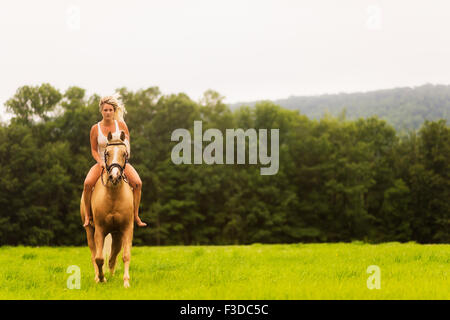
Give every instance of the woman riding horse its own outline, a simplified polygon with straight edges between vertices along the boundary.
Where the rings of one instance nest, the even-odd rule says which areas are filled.
[[[119,136],[121,130],[125,132],[125,142],[127,146],[128,157],[130,153],[130,142],[129,132],[126,124],[123,120],[123,115],[125,111],[124,107],[115,96],[106,96],[101,99],[99,103],[99,110],[103,116],[103,120],[92,126],[90,133],[91,152],[93,157],[97,163],[90,169],[84,182],[84,188],[83,195],[85,207],[85,212],[84,227],[88,226],[92,218],[91,207],[91,197],[93,189],[102,172],[106,167],[103,156],[107,142],[107,136],[109,132]],[[128,162],[124,172],[130,185],[133,189],[134,213],[134,220],[139,227],[144,227],[148,225],[140,220],[138,213],[141,195],[142,182],[137,172]]]
[[[96,282],[106,282],[104,271],[104,263],[108,255],[109,258],[108,264],[111,276],[114,275],[117,257],[123,247],[123,252],[122,257],[124,265],[124,274],[123,279],[125,289],[130,286],[130,280],[129,269],[131,257],[131,249],[133,237],[134,217],[134,208],[133,191],[130,185],[125,180],[124,173],[128,159],[128,148],[125,142],[125,133],[122,129],[119,138],[114,138],[111,132],[108,133],[107,142],[104,153],[105,164],[106,168],[100,177],[101,181],[97,181],[91,196],[91,209],[94,225],[89,224],[85,227],[88,245],[91,252],[91,257],[94,268]],[[84,199],[82,195],[80,203],[80,214],[83,222],[85,218],[85,210]]]

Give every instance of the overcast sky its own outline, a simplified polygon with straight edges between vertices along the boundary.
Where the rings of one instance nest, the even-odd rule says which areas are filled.
[[[1,1],[0,8],[0,105],[13,96],[17,88],[24,85],[36,85],[47,82],[63,91],[73,85],[85,88],[88,94],[97,93],[101,95],[112,94],[116,88],[124,86],[133,90],[157,85],[164,94],[184,92],[197,101],[204,91],[211,88],[225,96],[228,103],[261,99],[285,98],[289,96],[361,91],[432,83],[450,84],[450,3],[444,0],[416,1],[319,0],[311,1],[292,0],[250,1],[241,0],[87,1]]]

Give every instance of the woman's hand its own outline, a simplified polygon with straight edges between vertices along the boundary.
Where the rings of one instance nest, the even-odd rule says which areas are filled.
[[[96,163],[98,163],[100,167],[106,168],[105,162],[103,160],[98,162]]]

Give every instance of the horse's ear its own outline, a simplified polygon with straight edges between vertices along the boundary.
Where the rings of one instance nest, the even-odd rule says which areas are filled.
[[[121,131],[120,138],[123,142],[125,139],[125,135],[124,131]]]
[[[109,132],[107,138],[108,142],[112,139],[112,135],[111,132]]]

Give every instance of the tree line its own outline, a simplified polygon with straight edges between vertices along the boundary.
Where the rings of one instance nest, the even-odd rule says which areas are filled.
[[[320,119],[325,113],[337,117],[343,112],[347,113],[349,119],[367,118],[375,115],[385,120],[395,128],[398,133],[407,133],[410,129],[418,130],[425,120],[436,121],[440,119],[444,119],[450,121],[450,85],[437,85],[427,84],[421,86],[389,89],[366,92],[330,94],[314,96],[292,96],[286,99],[275,100],[274,103],[291,110],[298,110],[303,114],[312,119]],[[236,103],[229,106],[233,109],[243,104],[247,105],[254,106],[256,102],[249,102],[247,103]]]
[[[296,110],[285,109],[269,101],[262,101],[255,105],[229,109],[218,92],[207,90],[200,101],[194,101],[183,93],[163,95],[156,86],[132,92],[126,88],[117,88],[127,109],[125,120],[131,133],[131,162],[143,181],[140,215],[150,227],[135,229],[134,243],[138,245],[169,245],[274,243],[360,241],[377,242],[391,241],[429,243],[450,243],[450,215],[450,131],[445,119],[424,122],[420,128],[399,136],[393,127],[377,116],[348,120],[343,114],[339,117],[326,116],[321,119],[310,119]],[[72,86],[62,93],[48,83],[37,86],[22,86],[5,105],[14,116],[10,122],[0,124],[0,245],[86,245],[85,232],[81,225],[79,210],[85,175],[95,162],[90,153],[89,133],[92,125],[102,119],[98,109],[99,95],[87,96],[84,89]],[[195,120],[202,120],[203,129],[216,128],[223,132],[230,128],[279,129],[279,169],[276,175],[260,175],[261,165],[240,164],[228,165],[176,165],[171,160],[171,150],[178,143],[170,141],[172,132],[179,128],[188,129],[192,135]]]

